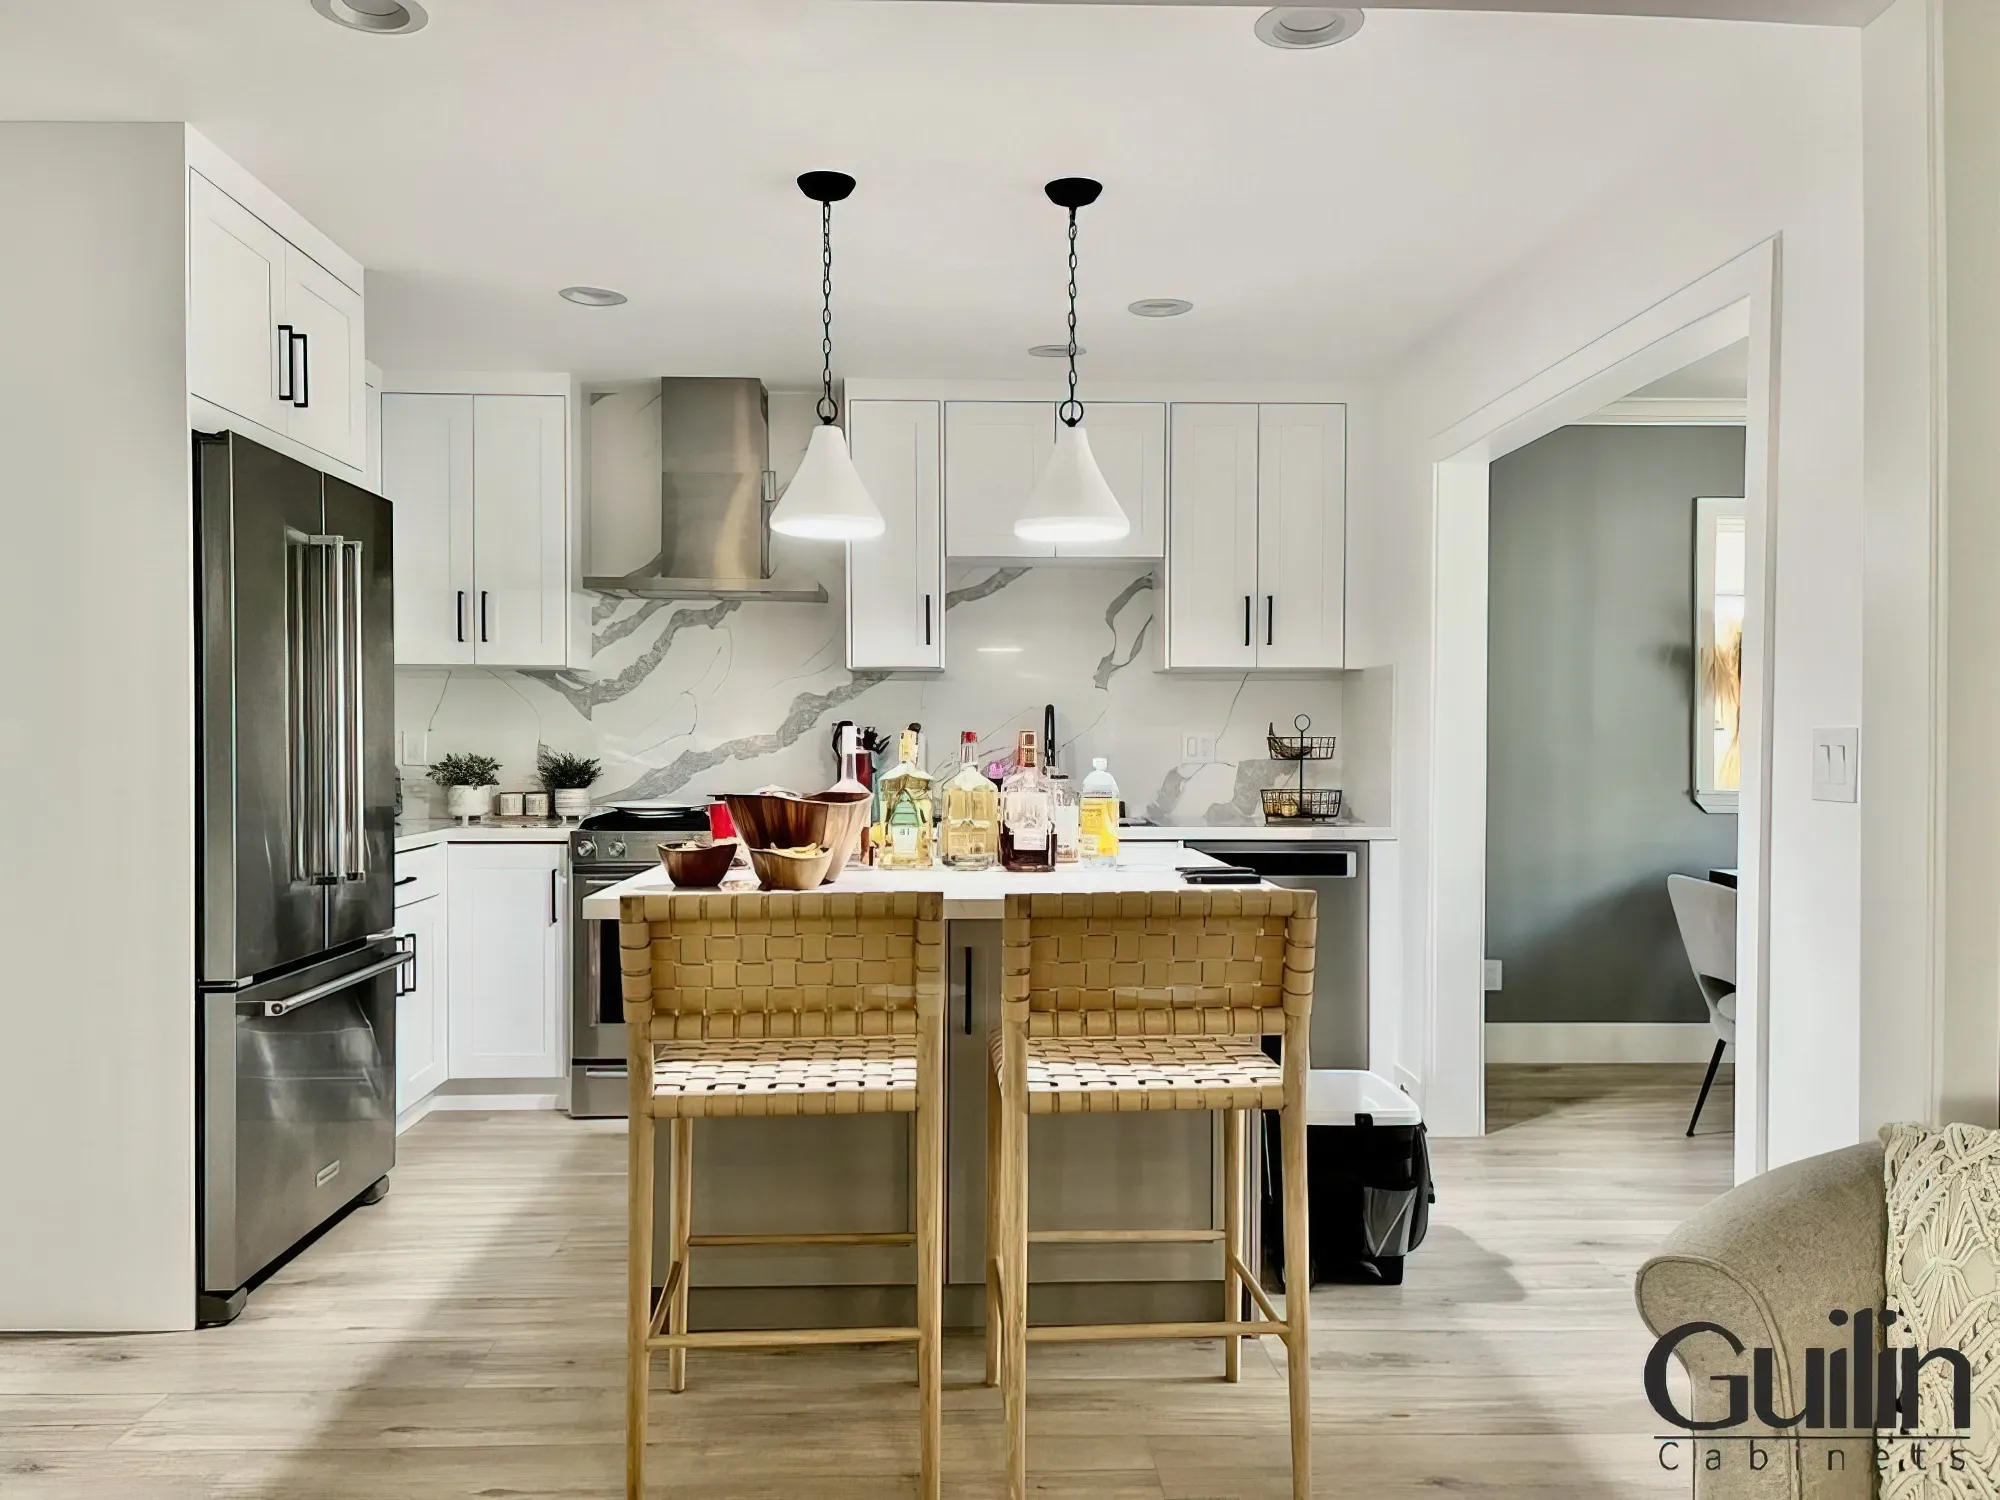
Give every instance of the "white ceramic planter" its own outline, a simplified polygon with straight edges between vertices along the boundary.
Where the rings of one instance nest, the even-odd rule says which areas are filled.
[[[491,814],[495,790],[492,786],[452,786],[447,789],[447,811],[449,816],[466,822],[475,817],[483,818]]]
[[[591,801],[589,789],[559,789],[552,793],[553,810],[557,817],[565,820],[582,818],[590,813]]]

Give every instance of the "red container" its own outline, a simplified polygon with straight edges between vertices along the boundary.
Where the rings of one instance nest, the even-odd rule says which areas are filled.
[[[727,805],[720,801],[709,804],[708,811],[712,838],[719,842],[737,837],[737,831]]]

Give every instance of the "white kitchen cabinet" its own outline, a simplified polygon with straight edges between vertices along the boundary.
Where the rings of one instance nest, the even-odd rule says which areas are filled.
[[[476,649],[469,611],[473,602],[473,408],[471,396],[389,393],[381,397],[381,488],[393,506],[394,547],[395,654],[398,664],[471,664]]]
[[[363,296],[199,172],[188,173],[188,337],[190,394],[270,433],[281,435],[360,473],[367,463],[363,370]]]
[[[397,1081],[397,1108],[399,1115],[435,1091],[449,1077],[449,1036],[447,986],[444,976],[446,956],[445,897],[438,893],[396,906],[394,931],[413,959],[398,976],[396,1035]]]
[[[940,462],[940,403],[934,401],[858,400],[847,404],[847,435],[856,468],[887,522],[883,536],[847,544],[848,668],[937,670],[943,667],[944,596],[943,525]]]
[[[1170,668],[1225,670],[1331,669],[1344,666],[1345,407],[1319,404],[1176,403],[1171,411],[1172,459],[1169,484],[1165,664]]]
[[[1171,409],[1172,465],[1169,488],[1165,660],[1169,668],[1251,669],[1257,665],[1254,625],[1257,573],[1259,408],[1253,404],[1178,403]]]
[[[381,491],[394,503],[397,619],[396,659],[399,665],[562,666],[568,649],[567,401],[562,396],[445,394],[388,391],[381,397]]]
[[[564,847],[553,843],[455,843],[448,848],[446,973],[450,1072],[453,1079],[556,1078],[567,1072],[563,1039],[564,909]]]
[[[1056,554],[1065,558],[1159,559],[1164,553],[1165,531],[1167,407],[1162,403],[1088,402],[1083,422],[1099,469],[1132,526],[1127,536],[1112,541],[1062,544]]]
[[[1132,524],[1127,537],[1107,542],[1056,545],[1023,541],[1012,530],[1053,451],[1058,420],[1055,402],[956,401],[945,403],[944,486],[948,558],[1056,558],[1156,559],[1163,554],[1166,477],[1166,409],[1163,403],[1108,402],[1088,404],[1084,424],[1099,468]]]
[[[1052,558],[1056,553],[1053,544],[1026,541],[1014,535],[1013,528],[1054,450],[1055,409],[1053,403],[1014,401],[953,401],[944,404],[944,461],[945,551],[951,558]]]

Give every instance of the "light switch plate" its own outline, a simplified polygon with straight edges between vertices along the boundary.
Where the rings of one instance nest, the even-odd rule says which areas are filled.
[[[1216,756],[1216,740],[1213,734],[1188,733],[1184,737],[1183,754],[1181,758],[1183,764],[1205,765],[1214,763]]]
[[[1490,958],[1484,960],[1484,988],[1488,993],[1502,990],[1502,975],[1503,969],[1502,960]]]
[[[1858,728],[1840,728],[1818,728],[1813,731],[1812,798],[1817,801],[1845,803],[1858,802]]]

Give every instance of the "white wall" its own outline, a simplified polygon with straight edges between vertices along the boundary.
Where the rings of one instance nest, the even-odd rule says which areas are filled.
[[[6,640],[11,705],[0,740],[0,952],[6,955],[0,1022],[0,1329],[172,1329],[192,1326],[194,1294],[194,1159],[192,521],[185,371],[183,130],[179,125],[0,125],[0,201],[8,206],[0,247],[0,488],[8,539],[0,551],[0,639]]]
[[[1858,810],[1809,800],[1810,728],[1860,723],[1861,416],[1861,142],[1859,33],[1825,28],[1746,28],[1743,46],[1769,49],[1768,86],[1755,101],[1735,100],[1732,126],[1689,137],[1674,158],[1634,163],[1628,186],[1541,255],[1496,282],[1481,308],[1432,339],[1389,386],[1379,482],[1362,487],[1375,503],[1352,508],[1350,546],[1371,565],[1356,571],[1357,616],[1385,623],[1369,654],[1404,665],[1397,692],[1398,820],[1404,850],[1405,956],[1416,992],[1430,983],[1430,764],[1433,439],[1471,414],[1767,238],[1781,236],[1773,726],[1770,1160],[1774,1165],[1857,1137]],[[1419,1009],[1404,1026],[1405,1066],[1428,1075],[1442,1039],[1428,1035]],[[1428,1113],[1445,1129],[1475,1128],[1461,1098],[1426,1098]]]

